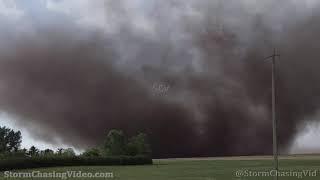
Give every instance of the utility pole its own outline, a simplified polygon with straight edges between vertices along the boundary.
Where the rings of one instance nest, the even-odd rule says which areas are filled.
[[[275,169],[277,173],[275,177],[273,178],[276,180],[278,180],[278,169],[279,171],[278,162],[278,154],[277,129],[276,109],[276,57],[281,57],[279,56],[281,55],[276,53],[276,49],[274,49],[273,55],[270,56],[265,59],[272,59],[272,114],[273,132],[273,149],[274,163]]]

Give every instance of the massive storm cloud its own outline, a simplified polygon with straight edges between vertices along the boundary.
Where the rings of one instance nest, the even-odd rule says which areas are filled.
[[[34,137],[52,143],[59,141],[78,148],[85,148],[96,145],[102,141],[107,131],[111,129],[121,129],[129,136],[143,131],[148,134],[155,157],[219,156],[232,155],[270,154],[272,150],[271,91],[271,63],[264,60],[276,47],[282,57],[277,61],[277,107],[279,123],[279,139],[282,152],[286,152],[296,134],[318,111],[320,104],[320,77],[319,68],[320,46],[318,40],[320,29],[320,12],[316,5],[310,6],[290,0],[278,2],[262,1],[255,5],[252,1],[206,1],[178,0],[124,1],[99,0],[86,3],[88,16],[97,17],[96,12],[103,12],[103,16],[95,22],[85,17],[77,19],[56,8],[60,1],[52,1],[50,5],[58,11],[51,12],[35,8],[25,10],[22,20],[11,20],[1,17],[0,52],[0,109],[14,117],[20,125],[25,126]]]

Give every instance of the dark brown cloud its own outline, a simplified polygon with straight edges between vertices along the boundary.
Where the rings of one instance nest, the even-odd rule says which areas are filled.
[[[226,16],[223,28],[216,28],[216,19],[210,18],[211,12],[201,11],[205,3],[200,3],[194,8],[204,14],[201,22],[189,17],[171,29],[175,31],[169,36],[165,36],[168,26],[161,16],[153,16],[159,30],[155,31],[156,37],[150,37],[130,28],[132,24],[123,24],[118,33],[112,35],[88,32],[83,28],[51,27],[41,28],[36,36],[23,37],[7,46],[0,56],[0,108],[18,118],[19,123],[28,128],[32,134],[38,138],[54,143],[56,139],[61,139],[64,143],[83,148],[99,143],[107,131],[114,128],[122,129],[128,134],[146,132],[150,137],[155,157],[211,156],[258,154],[267,154],[272,152],[272,138],[270,110],[271,104],[271,84],[270,63],[262,60],[265,56],[270,55],[274,46],[278,48],[282,56],[278,62],[277,85],[279,129],[280,145],[285,152],[299,128],[303,126],[307,117],[314,115],[320,106],[319,64],[318,60],[320,51],[316,33],[320,31],[319,14],[298,18],[296,22],[288,17],[281,25],[281,30],[275,30],[270,27],[268,16],[263,14],[253,15],[242,9],[230,16],[237,15],[236,22]],[[170,88],[160,94],[158,89],[154,89],[154,83],[163,84]],[[177,32],[180,32],[188,38],[179,38]],[[235,10],[235,4],[231,4],[227,9]],[[181,7],[177,2],[174,11]],[[250,20],[246,20],[245,16],[250,16]]]

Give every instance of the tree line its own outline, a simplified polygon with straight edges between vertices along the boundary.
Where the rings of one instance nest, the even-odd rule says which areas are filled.
[[[89,157],[96,156],[121,156],[125,155],[129,156],[144,155],[151,156],[152,152],[150,144],[148,142],[147,135],[143,133],[139,133],[138,135],[128,138],[126,136],[123,131],[119,130],[111,130],[107,135],[103,143],[95,148],[92,148],[85,151],[82,155],[85,156]]]
[[[131,137],[127,138],[123,131],[119,130],[110,130],[106,135],[103,142],[96,147],[87,149],[87,150],[79,155],[85,157],[99,157],[122,156],[136,156],[140,155],[147,156],[151,157],[152,151],[147,139],[147,135],[143,133],[139,133],[138,135]],[[20,149],[22,140],[21,131],[15,131],[6,127],[0,127],[0,158],[17,157],[33,157],[54,156],[73,157],[77,156],[75,152],[71,147],[66,149],[60,148],[56,151],[49,149],[41,150],[32,145],[29,149]]]

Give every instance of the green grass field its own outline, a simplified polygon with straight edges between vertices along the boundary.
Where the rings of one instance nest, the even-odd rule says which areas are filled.
[[[100,167],[102,166],[92,167],[66,167],[38,169],[19,171],[16,172],[28,172],[32,171],[51,172],[81,171],[84,172],[112,172],[115,177],[109,179],[124,180],[248,180],[270,180],[274,178],[270,177],[237,177],[236,172],[238,171],[245,172],[242,170],[249,170],[253,172],[262,172],[272,170],[272,160],[267,157],[238,157],[236,158],[218,158],[196,159],[159,160],[154,160],[154,165],[138,166],[108,166]],[[287,172],[306,172],[305,170],[320,171],[320,157],[316,156],[304,156],[292,157],[293,156],[280,159],[280,170]],[[288,175],[285,177],[279,177],[279,180],[294,180],[292,179],[316,180],[320,179],[320,172],[317,172],[316,177],[312,177],[312,175],[302,175],[300,178],[298,174]],[[35,179],[51,179],[49,178],[32,178]],[[73,178],[76,179],[89,179],[87,178]],[[4,173],[1,173],[2,180],[3,179]],[[13,180],[18,178],[9,178]]]

